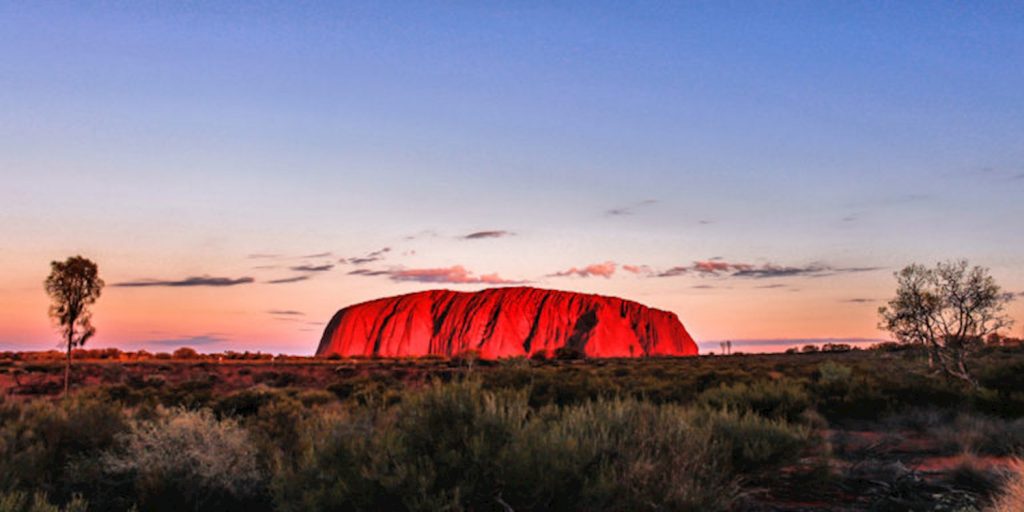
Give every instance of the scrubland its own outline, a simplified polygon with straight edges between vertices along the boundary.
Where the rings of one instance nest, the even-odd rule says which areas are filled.
[[[987,347],[972,361],[981,386],[976,388],[931,374],[922,352],[890,346],[875,350],[819,353],[624,360],[526,360],[483,361],[473,358],[402,360],[322,360],[237,354],[200,355],[188,350],[160,357],[107,351],[80,352],[74,371],[72,396],[60,398],[61,361],[48,354],[2,354],[0,365],[0,511],[179,510],[313,511],[320,510],[692,510],[696,511],[761,510],[1023,510],[1022,464],[1015,458],[1024,448],[1024,350],[1016,346]]]

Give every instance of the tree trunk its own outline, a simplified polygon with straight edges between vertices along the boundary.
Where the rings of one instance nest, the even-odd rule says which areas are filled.
[[[73,329],[69,330],[67,342],[66,362],[64,376],[64,391],[63,395],[66,399],[69,393],[70,377],[72,344],[73,336]]]

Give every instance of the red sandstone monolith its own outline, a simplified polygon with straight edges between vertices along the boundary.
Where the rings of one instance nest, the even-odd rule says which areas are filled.
[[[317,356],[410,357],[433,355],[451,356],[473,351],[487,359],[533,355],[539,352],[550,356],[558,348],[566,347],[590,357],[686,356],[698,354],[697,346],[674,313],[650,308],[635,302],[614,297],[523,287],[508,287],[472,292],[435,290],[379,299],[347,307],[338,311],[326,327],[317,351]]]

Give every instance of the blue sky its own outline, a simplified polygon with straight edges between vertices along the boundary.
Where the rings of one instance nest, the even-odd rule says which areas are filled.
[[[614,294],[675,311],[698,339],[878,337],[874,309],[892,292],[892,271],[907,263],[963,257],[987,267],[1010,291],[1024,291],[1024,44],[1024,6],[1018,2],[962,3],[753,2],[623,3],[171,3],[13,2],[0,4],[0,221],[4,227],[0,275],[0,344],[50,344],[41,283],[49,260],[80,252],[96,259],[109,283],[175,282],[198,276],[253,279],[235,286],[109,287],[97,313],[98,343],[126,345],[177,339],[209,339],[225,347],[260,347],[311,352],[321,324],[335,309],[359,300],[437,286],[477,289],[489,283],[397,278],[419,270],[463,268],[472,276],[489,274],[542,286]],[[763,282],[724,272],[700,272],[694,263],[708,261],[808,271]],[[359,265],[377,275],[354,274],[346,260],[386,248],[385,258]],[[609,276],[559,272],[608,262],[618,270]],[[301,310],[308,323],[278,321],[267,310]],[[507,231],[506,236],[461,239],[478,231]],[[253,254],[276,254],[274,264],[254,264]],[[672,267],[691,268],[672,277],[654,278]],[[311,272],[290,270],[331,264],[330,270]],[[303,276],[302,280],[271,286],[266,282]]]

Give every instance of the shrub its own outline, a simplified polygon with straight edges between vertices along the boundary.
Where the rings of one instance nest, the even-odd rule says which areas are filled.
[[[1012,467],[1013,472],[995,499],[990,511],[993,512],[1018,512],[1024,509],[1024,461],[1019,460],[1015,460]]]
[[[705,390],[698,398],[698,403],[714,409],[727,409],[739,411],[750,411],[769,418],[782,419],[795,422],[810,405],[810,396],[801,384],[788,380],[780,380],[774,381],[762,380],[751,383],[722,384],[717,388]]]
[[[585,359],[585,355],[582,350],[573,347],[563,346],[554,350],[554,359],[562,361],[579,360]]]
[[[493,506],[499,468],[498,463],[502,451],[522,427],[529,411],[525,394],[518,392],[485,392],[477,382],[457,382],[446,385],[435,384],[405,400],[395,408],[393,422],[389,425],[396,433],[378,447],[387,458],[373,466],[373,475],[414,510],[433,510],[460,503],[471,509]]]
[[[694,422],[709,429],[713,440],[722,446],[729,455],[730,468],[741,475],[754,476],[763,476],[768,470],[798,461],[802,453],[815,441],[807,427],[792,424],[780,419],[771,419],[747,412],[738,412],[734,410],[714,410],[701,413],[695,416]]]
[[[173,352],[172,357],[176,359],[190,360],[199,358],[198,352],[194,349],[187,347],[181,347]]]
[[[818,366],[819,381],[823,384],[829,386],[837,386],[844,387],[849,384],[852,373],[852,368],[832,361],[826,361]]]
[[[476,381],[431,385],[389,408],[362,405],[347,412],[331,412],[311,418],[301,433],[306,442],[297,468],[281,470],[274,479],[275,501],[282,510],[341,510],[362,509],[395,510],[489,510],[502,506],[517,510],[645,510],[649,509],[726,510],[736,498],[740,490],[730,471],[733,446],[715,440],[712,427],[701,427],[691,420],[692,412],[680,406],[652,404],[634,399],[601,399],[568,406],[549,406],[531,411],[525,392],[487,391]]]
[[[1010,420],[972,414],[959,414],[950,422],[943,422],[930,425],[928,431],[939,443],[946,452],[955,453],[966,453],[1002,456],[1024,453],[1024,419]]]
[[[209,410],[161,409],[153,420],[133,422],[129,431],[119,437],[118,446],[102,455],[101,462],[106,473],[129,480],[143,510],[173,510],[196,509],[200,507],[236,509],[259,493],[264,478],[257,463],[255,450],[246,432],[232,419],[217,420]]]
[[[530,361],[540,362],[548,361],[549,357],[548,352],[543,350],[539,350],[532,353],[529,357]]]
[[[47,493],[58,498],[66,498],[80,484],[89,484],[88,468],[80,464],[95,459],[99,452],[112,446],[116,436],[127,428],[124,417],[117,404],[103,401],[91,395],[75,395],[72,399],[58,404],[37,400],[21,404],[0,402],[0,490],[22,490]],[[74,463],[78,466],[72,470],[68,467]]]
[[[235,392],[221,398],[213,405],[213,410],[219,417],[230,416],[240,416],[245,417],[257,414],[262,407],[280,397],[280,393],[266,386],[259,385]]]
[[[0,512],[86,512],[88,503],[79,496],[75,496],[63,507],[59,507],[51,504],[44,493],[38,492],[31,496],[19,491],[0,493]]]
[[[516,439],[503,464],[507,470],[505,482],[506,500],[515,510],[726,510],[739,494],[738,484],[729,469],[727,454],[713,437],[710,429],[700,428],[691,421],[690,411],[677,405],[657,405],[632,399],[600,399],[564,408],[551,407],[541,410]]]

